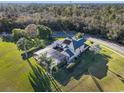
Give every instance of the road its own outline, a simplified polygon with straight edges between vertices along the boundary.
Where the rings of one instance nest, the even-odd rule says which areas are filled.
[[[103,44],[108,47],[116,51],[117,52],[118,52],[123,55],[124,55],[124,46],[121,45],[110,41],[108,40],[103,39],[89,36],[85,36],[85,38],[86,38],[93,41],[98,43]]]

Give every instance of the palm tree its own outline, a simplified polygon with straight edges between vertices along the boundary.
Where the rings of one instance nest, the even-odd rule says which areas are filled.
[[[48,76],[45,72],[43,68],[37,65],[33,66],[30,62],[30,65],[33,71],[33,74],[31,71],[29,74],[29,80],[32,86],[36,92],[47,92],[50,91],[48,92],[52,91],[51,82]]]
[[[43,54],[39,57],[39,64],[41,65],[45,65],[45,61],[47,60],[46,54],[47,53]]]
[[[52,72],[52,66],[53,68],[55,64],[54,63],[52,58],[48,58],[47,55],[47,53],[44,53],[46,54],[43,54],[39,57],[41,66],[42,65],[45,64],[46,67],[42,67],[47,70],[46,73],[46,74],[49,78],[49,79],[54,87],[55,87],[56,91],[61,92],[62,91],[61,88],[60,89],[58,85],[52,76],[51,74]]]
[[[32,42],[28,40],[25,38],[20,38],[17,42],[17,46],[19,50],[24,50],[25,51],[25,55],[27,59],[28,57],[28,51],[32,46]]]
[[[90,46],[89,50],[91,51],[93,60],[95,60],[95,54],[96,56],[97,52],[98,54],[101,49],[99,45],[97,44],[92,44],[94,45]]]
[[[94,54],[100,53],[99,52],[101,49],[99,45],[97,44],[93,44],[89,49],[89,50],[94,52]]]
[[[52,72],[51,70],[52,70],[51,66],[52,68],[53,59],[51,58],[47,58],[46,62],[47,64],[47,69],[49,73],[53,73]]]
[[[46,53],[44,54],[43,54],[39,57],[40,61],[40,65],[45,65],[44,69],[45,68],[50,74],[51,72],[51,66],[53,62],[53,59],[52,58],[48,58],[47,55],[47,53]]]

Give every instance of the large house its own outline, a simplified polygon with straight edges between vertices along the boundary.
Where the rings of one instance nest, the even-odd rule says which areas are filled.
[[[50,45],[45,48],[38,51],[34,53],[34,58],[37,60],[39,60],[39,58],[41,55],[46,53],[47,58],[48,57],[51,57],[54,61],[54,65],[57,65],[63,62],[64,61],[68,62],[66,63],[68,64],[74,60],[76,58],[84,51],[89,47],[85,44],[85,40],[86,41],[84,38],[76,39],[74,37],[72,38],[68,37],[68,38],[63,39],[65,40],[60,40],[56,41]]]

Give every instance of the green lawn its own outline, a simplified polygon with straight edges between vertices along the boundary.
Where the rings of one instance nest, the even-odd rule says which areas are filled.
[[[18,52],[16,45],[12,43],[0,42],[0,91],[33,91],[33,89],[30,83],[28,78],[29,74],[29,72],[31,72],[32,71],[27,61],[22,60],[21,55],[20,56],[21,52],[19,50]],[[34,59],[30,59],[30,61],[33,63],[31,64],[35,64],[35,60]]]
[[[82,56],[82,62],[78,65],[76,66],[72,72],[68,72],[65,70],[60,70],[55,76],[55,78],[56,80],[63,90],[64,91],[123,91],[124,89],[124,57],[123,57],[104,47],[102,47],[102,50],[101,50],[99,55],[96,55],[94,60],[93,60],[91,55],[88,52]],[[21,55],[21,52],[17,50],[16,44],[4,42],[0,42],[0,91],[34,91],[34,90],[29,80],[29,72],[31,72],[32,71],[30,66],[28,62],[23,60],[22,59],[20,53]],[[35,61],[32,57],[30,60],[33,65],[37,63]]]
[[[0,42],[2,42],[2,38],[0,36]]]
[[[55,38],[55,40],[64,40],[66,38]]]
[[[92,59],[92,55],[88,52],[82,56],[82,62],[78,65],[76,66],[72,72],[68,72],[65,70],[60,70],[55,76],[56,79],[63,90],[64,91],[123,91],[124,89],[124,57],[121,56],[106,48],[102,46],[101,45],[102,49],[100,52],[100,54],[96,55],[94,60]]]

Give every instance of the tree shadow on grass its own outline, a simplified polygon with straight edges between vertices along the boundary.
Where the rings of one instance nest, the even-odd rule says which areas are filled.
[[[31,84],[34,90],[34,91],[39,92],[53,91],[52,90],[52,89],[50,81],[48,77],[42,68],[36,65],[34,67],[29,60],[27,60],[29,64],[32,69],[33,72],[29,72],[29,77],[28,77]]]
[[[99,79],[101,79],[107,75],[108,68],[107,63],[108,62],[102,62],[104,61],[96,63],[95,63],[90,67],[88,68],[88,72],[93,76]]]
[[[93,60],[91,56],[92,56],[89,52],[89,51],[85,53],[85,56],[84,54],[80,57],[82,57],[82,61],[74,68],[72,72],[67,71],[64,67],[64,69],[60,69],[58,72],[53,75],[56,80],[61,84],[65,86],[67,83],[68,85],[68,83],[72,77],[76,79],[77,80],[81,78],[84,74],[92,75],[93,76],[99,79],[100,79],[104,78],[107,74],[108,69],[107,62],[108,64],[108,59],[111,57],[106,55],[100,54],[95,55],[95,59]],[[89,73],[90,71],[90,74]]]
[[[100,92],[104,92],[104,91],[100,85],[99,83],[94,76],[91,75],[91,77],[96,85]]]
[[[115,75],[124,83],[124,77],[117,73],[109,69],[109,71]]]
[[[30,60],[27,59],[27,61],[29,64],[33,72],[29,72],[29,76],[28,77],[31,84],[35,92],[48,92],[55,91],[62,92],[62,91],[56,82],[51,75],[46,72],[41,66],[37,65],[33,66],[30,61]]]

